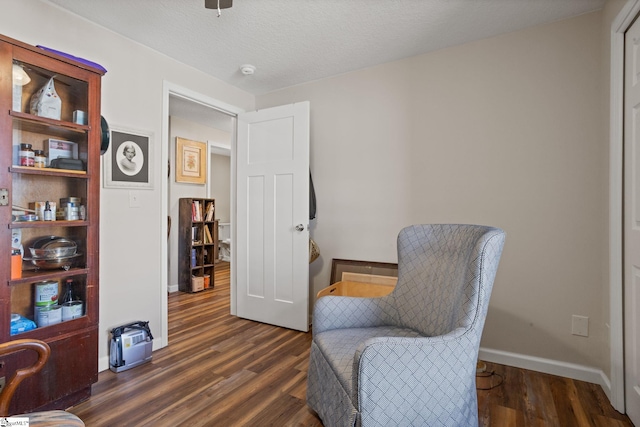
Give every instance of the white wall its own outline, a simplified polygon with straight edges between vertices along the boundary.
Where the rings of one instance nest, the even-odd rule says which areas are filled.
[[[231,222],[230,216],[231,184],[231,173],[230,156],[215,154],[210,155],[211,162],[210,169],[210,197],[214,198],[216,202],[216,218],[221,223],[227,223]]]
[[[166,218],[162,214],[162,190],[166,188],[167,165],[161,164],[161,151],[167,147],[167,142],[162,140],[162,93],[164,80],[249,111],[254,108],[254,97],[207,75],[49,4],[45,1],[33,0],[3,0],[0,16],[0,33],[33,45],[40,44],[100,63],[108,70],[102,81],[102,114],[111,125],[153,132],[153,160],[156,166],[153,172],[154,190],[139,190],[141,208],[129,208],[129,191],[120,189],[101,189],[100,290],[100,332],[99,345],[100,369],[108,368],[108,332],[112,327],[135,320],[149,320],[154,336],[154,347],[158,347],[167,337],[161,335],[162,311],[162,299],[166,299],[167,283],[163,283],[165,260],[161,255],[162,244],[166,237]]]
[[[168,260],[169,270],[168,275],[169,291],[178,291],[178,244],[179,198],[208,198],[206,184],[181,183],[175,182],[175,175],[176,167],[175,163],[176,143],[176,137],[204,143],[206,145],[208,140],[223,140],[229,142],[229,133],[205,126],[177,117],[170,117],[170,129],[169,158],[173,160],[168,181],[169,189],[169,214],[172,219],[172,229],[169,237]]]
[[[267,94],[256,98],[257,109],[305,100],[311,101],[311,163],[318,204],[318,216],[312,227],[312,236],[319,245],[322,257],[311,265],[312,294],[329,284],[331,258],[396,262],[396,236],[401,227],[414,223],[462,222],[493,225],[506,229],[507,239],[490,306],[482,347],[602,369],[608,366],[606,319],[601,299],[606,284],[607,254],[607,167],[608,147],[603,130],[605,100],[602,76],[602,13],[593,13],[565,21],[495,37]],[[589,338],[571,335],[571,315],[589,316]]]

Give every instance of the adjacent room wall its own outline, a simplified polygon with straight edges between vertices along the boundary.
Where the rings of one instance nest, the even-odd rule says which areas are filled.
[[[101,189],[100,270],[100,335],[99,344],[100,370],[108,369],[108,349],[109,329],[136,320],[149,321],[153,332],[155,349],[168,338],[161,333],[163,311],[162,300],[166,299],[167,285],[162,279],[166,261],[161,254],[161,247],[166,238],[166,216],[162,214],[162,190],[167,184],[167,166],[161,163],[161,151],[167,149],[167,141],[162,141],[163,80],[238,107],[252,111],[254,104],[253,96],[172,59],[51,5],[45,1],[33,0],[3,0],[0,16],[0,33],[33,45],[40,44],[100,63],[108,70],[102,81],[102,114],[112,127],[119,126],[153,132],[154,186],[152,190],[138,190],[141,208],[129,208],[129,191],[125,189]]]
[[[227,223],[231,222],[230,216],[231,184],[231,171],[230,156],[215,154],[211,154],[211,160],[210,175],[211,197],[216,200],[216,218],[221,223]]]
[[[172,228],[169,237],[168,258],[167,262],[169,266],[168,277],[169,291],[178,291],[178,240],[179,198],[208,198],[206,184],[180,183],[175,181],[176,163],[175,165],[176,141],[177,137],[204,143],[206,147],[208,140],[229,140],[229,133],[176,117],[170,117],[170,132],[169,155],[172,165],[168,181],[169,191],[169,214],[172,219]],[[229,177],[225,182],[229,185]]]
[[[603,131],[605,101],[602,74],[603,27],[602,14],[597,12],[553,24],[499,36],[294,87],[257,97],[257,109],[305,100],[311,101],[311,162],[319,213],[311,228],[322,255],[311,267],[311,295],[329,284],[331,258],[396,262],[396,235],[403,226],[414,223],[478,223],[501,227],[507,231],[506,244],[491,303],[481,346],[485,348],[601,369],[608,368],[608,333],[602,295],[607,288],[607,229],[608,144]],[[589,316],[589,338],[570,334],[573,315]]]

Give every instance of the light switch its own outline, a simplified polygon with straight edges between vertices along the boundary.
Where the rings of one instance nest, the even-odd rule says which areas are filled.
[[[141,206],[140,198],[139,193],[138,191],[129,191],[129,204],[130,208],[140,208]]]

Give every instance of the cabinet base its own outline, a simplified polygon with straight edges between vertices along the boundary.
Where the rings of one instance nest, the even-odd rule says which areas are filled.
[[[51,410],[65,410],[86,400],[90,398],[91,394],[91,385],[85,388],[63,397],[55,401],[46,404],[29,412],[37,412]]]

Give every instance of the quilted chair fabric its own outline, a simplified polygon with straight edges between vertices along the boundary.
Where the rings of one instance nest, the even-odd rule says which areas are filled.
[[[404,228],[398,235],[398,281],[393,293],[381,298],[362,298],[331,296],[320,298],[315,305],[313,319],[313,338],[308,372],[307,403],[317,413],[326,427],[343,426],[478,426],[475,370],[481,336],[493,284],[506,235],[501,229],[475,225],[439,224],[434,225],[415,225]]]
[[[51,411],[37,412],[20,415],[15,415],[15,417],[19,417],[28,418],[29,422],[29,427],[83,427],[86,425],[78,417],[68,412],[60,410],[53,410]]]

